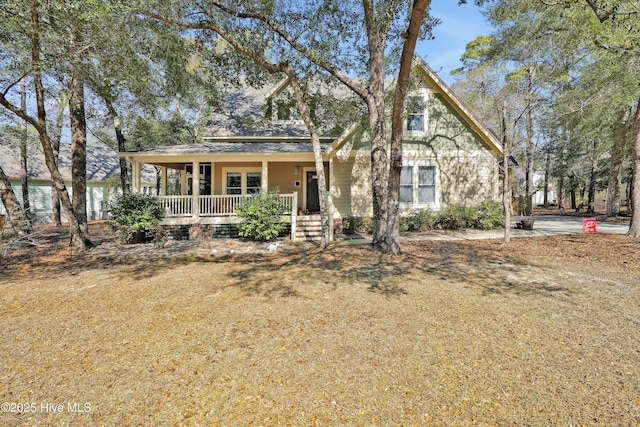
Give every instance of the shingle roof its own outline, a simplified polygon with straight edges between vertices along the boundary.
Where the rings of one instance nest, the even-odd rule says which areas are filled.
[[[108,147],[98,146],[87,146],[87,181],[102,182],[115,175],[119,175],[120,171],[119,159],[116,153]],[[49,181],[51,177],[45,162],[44,155],[40,146],[30,147],[28,158],[29,178],[33,180]],[[0,146],[0,165],[7,176],[11,179],[19,179],[21,175],[19,151],[15,148],[7,146]],[[65,180],[71,180],[71,144],[61,144],[59,158],[59,171]],[[145,168],[143,181],[155,181],[155,174],[152,168]]]
[[[204,138],[249,137],[308,137],[309,132],[302,120],[277,121],[267,117],[268,106],[271,100],[279,99],[280,90],[286,90],[290,87],[284,80],[275,85],[268,84],[259,89],[246,84],[235,87],[226,88],[223,103],[219,110],[212,113],[203,132]],[[329,94],[337,99],[344,99],[354,96],[341,86],[331,87],[319,80],[315,85],[315,89],[322,93]],[[321,123],[320,134],[327,134],[336,123]]]
[[[245,153],[313,153],[312,143],[308,141],[275,142],[261,141],[241,141],[239,142],[215,142],[161,147],[138,151],[137,154],[146,154],[155,155],[170,154],[174,155],[187,154],[193,154],[200,155],[204,154]],[[322,151],[325,152],[331,144],[330,142],[321,142]]]

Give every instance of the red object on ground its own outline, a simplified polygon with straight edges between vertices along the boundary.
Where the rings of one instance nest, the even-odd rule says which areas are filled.
[[[596,231],[596,227],[597,219],[595,218],[584,218],[582,222],[582,232],[585,233],[595,233]]]

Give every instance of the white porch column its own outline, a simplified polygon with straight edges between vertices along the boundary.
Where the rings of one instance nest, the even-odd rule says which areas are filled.
[[[298,197],[298,193],[299,192],[295,191],[293,193],[291,211],[291,241],[294,242],[296,241],[297,221],[297,215]]]
[[[188,193],[187,185],[186,168],[181,170],[180,171],[180,194],[183,195],[187,195]]]
[[[168,180],[167,171],[167,167],[161,167],[161,176],[160,195],[162,196],[166,196],[167,194],[167,184]]]
[[[211,195],[215,195],[215,162],[213,161],[211,161],[211,183],[210,181],[211,189]]]
[[[131,159],[130,162],[131,162],[132,172],[132,192],[135,193],[139,193],[141,189],[141,165],[140,163],[136,161]]]
[[[193,169],[192,192],[192,216],[195,218],[199,217],[200,211],[199,201],[200,191],[200,161],[193,161]]]
[[[267,193],[269,188],[268,185],[268,161],[263,160],[262,163],[261,184],[261,188],[264,193]]]

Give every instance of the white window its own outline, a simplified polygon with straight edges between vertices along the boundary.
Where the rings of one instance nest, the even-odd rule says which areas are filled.
[[[260,191],[262,187],[262,174],[260,168],[223,168],[224,182],[224,193],[228,195],[238,195],[253,194]]]
[[[400,189],[399,200],[401,203],[413,205],[437,205],[436,192],[436,171],[435,166],[403,166],[400,179]]]
[[[231,195],[242,194],[242,172],[226,172],[226,194]]]
[[[422,133],[426,131],[427,125],[427,93],[424,89],[420,90],[419,94],[414,96],[408,96],[406,103],[406,125],[405,129],[409,134],[416,133]]]
[[[413,184],[413,166],[403,166],[401,171],[400,184],[400,188],[399,201],[403,203],[413,203],[413,191],[414,193]]]
[[[435,166],[418,166],[418,204],[435,204],[436,200],[436,185]]]

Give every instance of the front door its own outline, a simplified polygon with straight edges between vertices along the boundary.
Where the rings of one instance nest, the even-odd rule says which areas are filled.
[[[306,206],[308,211],[312,213],[320,211],[319,198],[317,173],[314,171],[307,171],[306,180]]]

